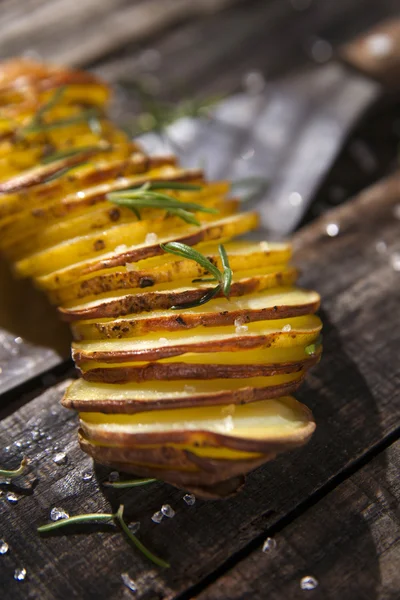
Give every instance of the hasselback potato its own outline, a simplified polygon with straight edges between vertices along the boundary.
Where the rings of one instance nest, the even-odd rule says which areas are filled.
[[[315,314],[321,302],[318,293],[296,287],[297,271],[291,264],[291,244],[235,240],[258,226],[258,214],[240,212],[239,200],[231,196],[227,181],[208,182],[200,169],[182,169],[174,156],[149,157],[107,118],[110,90],[104,83],[88,73],[17,59],[0,64],[0,251],[13,266],[16,277],[30,277],[57,307],[61,318],[70,323],[74,341],[71,352],[82,377],[70,384],[62,404],[80,413],[79,439],[82,449],[98,461],[129,473],[157,478],[207,497],[224,497],[239,488],[246,473],[284,451],[306,443],[316,427],[310,410],[291,396],[304,379],[307,370],[320,359],[320,320]]]

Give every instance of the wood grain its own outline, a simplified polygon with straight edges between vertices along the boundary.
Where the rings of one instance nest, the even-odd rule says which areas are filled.
[[[0,24],[3,34],[0,43],[0,56],[4,58],[18,55],[27,50],[38,54],[46,59],[63,64],[76,65],[86,64],[124,45],[133,39],[139,41],[175,23],[204,14],[210,14],[240,0],[82,0],[78,3],[67,0],[56,0],[44,2],[40,0],[30,0],[28,10],[27,3],[22,4],[13,0],[2,3]]]
[[[324,360],[312,373],[298,396],[313,409],[317,423],[317,432],[308,446],[259,469],[250,475],[244,492],[224,502],[200,502],[189,508],[182,501],[182,492],[162,484],[107,495],[96,479],[84,484],[80,474],[91,462],[79,451],[76,440],[76,416],[58,405],[63,390],[56,386],[6,418],[0,425],[0,448],[12,447],[0,454],[0,464],[12,469],[25,452],[31,459],[39,481],[33,493],[14,505],[1,501],[3,535],[11,549],[0,575],[0,584],[4,598],[15,600],[38,597],[44,600],[71,598],[122,598],[124,593],[120,579],[120,572],[128,571],[138,585],[137,597],[145,599],[187,598],[236,555],[241,556],[253,543],[311,501],[315,495],[323,495],[337,478],[342,476],[369,452],[373,452],[398,430],[400,366],[392,360],[399,346],[399,332],[387,316],[396,314],[399,304],[398,274],[390,265],[390,254],[399,249],[398,223],[393,216],[393,208],[398,203],[400,174],[329,214],[329,220],[340,223],[340,235],[329,239],[325,232],[326,219],[318,220],[295,238],[305,283],[316,287],[323,296]],[[114,509],[121,500],[125,503],[128,517],[142,521],[141,539],[173,564],[169,571],[158,571],[128,548],[120,536],[90,528],[91,536],[77,532],[67,537],[63,535],[40,539],[35,532],[35,527],[47,520],[51,506],[60,506],[71,513],[105,510],[109,498]],[[150,517],[164,503],[169,503],[177,512],[176,516],[155,526]],[[51,458],[58,448],[67,451],[70,460],[66,466],[55,466]],[[27,568],[29,579],[22,584],[12,580],[13,569],[21,564]],[[34,429],[41,429],[45,435],[20,449],[16,444],[28,441]],[[382,255],[375,251],[377,236],[387,244],[388,254]],[[96,471],[99,481],[104,477],[104,470],[97,466]]]
[[[400,587],[400,575],[395,565],[400,561],[400,525],[398,515],[398,507],[400,500],[400,484],[397,475],[400,464],[400,441],[380,454],[305,513],[273,537],[277,548],[263,554],[260,547],[201,594],[197,596],[198,600],[241,600],[248,597],[254,600],[265,600],[267,591],[269,600],[291,599],[299,600],[307,596],[319,600],[396,600]],[[313,591],[305,591],[300,588],[300,580],[306,576],[314,576],[319,584]]]

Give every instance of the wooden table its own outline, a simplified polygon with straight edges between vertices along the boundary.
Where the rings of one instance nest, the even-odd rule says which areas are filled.
[[[386,131],[392,130],[399,105],[391,103],[390,113],[379,108],[370,121],[358,129],[355,137],[367,136],[382,163],[374,173],[360,173],[351,158],[351,139],[316,197],[315,207],[324,213],[318,219],[310,212],[307,225],[294,235],[296,263],[302,268],[302,284],[317,289],[323,297],[324,355],[321,364],[311,372],[297,397],[313,410],[318,426],[311,443],[253,472],[243,492],[226,501],[197,501],[193,507],[186,506],[182,492],[161,482],[133,490],[115,491],[101,485],[109,473],[80,452],[76,439],[77,417],[58,403],[69,378],[73,375],[70,362],[59,359],[35,377],[23,372],[2,396],[0,432],[0,466],[15,468],[23,454],[31,458],[31,475],[13,485],[0,484],[0,535],[9,545],[9,552],[0,557],[0,597],[5,600],[118,599],[134,597],[146,600],[166,599],[232,600],[293,599],[396,600],[400,595],[399,463],[400,370],[398,358],[400,343],[399,312],[400,305],[399,236],[400,171],[396,171],[353,199],[327,212],[326,191],[336,186],[354,192],[391,169],[396,136],[382,136],[382,114],[391,114]],[[339,41],[395,10],[396,2],[338,2],[299,16],[280,1],[240,3],[215,15],[173,24],[148,45],[165,53],[166,68],[160,76],[163,98],[215,91],[235,92],[245,72],[257,68],[276,75],[297,64],[299,47],[314,33]],[[50,510],[56,505],[70,514],[113,511],[123,502],[128,520],[140,521],[139,537],[153,550],[171,562],[169,571],[156,568],[133,549],[112,525],[90,526],[39,538],[35,527],[48,521]],[[96,57],[96,70],[116,80],[130,68],[133,75],[143,49],[136,40],[128,48],[106,49]],[[46,306],[30,290],[31,306],[25,301],[26,320],[32,322]],[[167,502],[177,513],[157,526],[150,517]],[[300,588],[301,578],[314,576],[319,585],[309,592]],[[292,28],[293,40],[284,45],[277,23]],[[138,591],[134,594],[122,584],[121,574],[127,572],[135,582]],[[42,351],[34,343],[21,358],[38,357]],[[13,580],[14,569],[24,567],[28,573],[24,581]],[[337,223],[339,234],[331,237],[325,232],[328,223]],[[66,462],[57,466],[53,459],[60,450],[67,454]],[[84,65],[95,58],[90,52],[73,60]],[[271,57],[270,48],[287,49],[282,58]],[[178,90],[181,63],[185,77],[184,91]],[[201,36],[212,28],[207,52]],[[5,494],[16,493],[19,501],[12,505]],[[261,551],[267,537],[272,539],[266,552]]]

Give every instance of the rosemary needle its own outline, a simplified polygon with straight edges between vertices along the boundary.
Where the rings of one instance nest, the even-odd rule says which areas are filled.
[[[10,479],[18,477],[24,473],[26,465],[28,464],[28,460],[25,458],[23,458],[20,465],[18,469],[14,470],[8,470],[0,469],[0,476],[5,478]]]
[[[157,479],[147,478],[149,479],[136,479],[132,480],[118,481],[114,482],[108,481],[103,482],[103,486],[108,487],[119,489],[124,489],[133,487],[137,487],[149,484],[157,481]]]

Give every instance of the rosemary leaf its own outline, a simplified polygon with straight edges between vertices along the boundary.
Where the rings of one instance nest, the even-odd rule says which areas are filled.
[[[157,481],[157,479],[148,478],[146,479],[139,479],[120,481],[110,482],[112,481],[107,481],[103,482],[103,486],[108,487],[119,489],[124,489],[133,487],[137,487],[149,484]]]
[[[47,183],[51,181],[55,180],[71,171],[72,170],[76,168],[84,166],[89,164],[86,160],[81,163],[79,163],[65,167],[62,167],[54,173],[53,173],[43,180],[43,183]]]
[[[120,506],[115,516],[123,531],[128,538],[142,553],[146,557],[155,564],[161,567],[169,568],[170,567],[169,563],[158,557],[145,547],[140,541],[130,530],[123,518],[124,505],[120,505]]]
[[[82,111],[75,116],[57,120],[48,123],[34,122],[24,127],[19,130],[19,135],[25,136],[23,135],[34,133],[42,133],[83,122],[89,122],[91,119],[100,117],[101,112],[96,108],[90,108]]]
[[[223,285],[222,287],[225,297],[229,298],[230,289],[232,281],[232,275],[233,277],[232,269],[230,268],[228,256],[224,247],[221,243],[219,246],[219,252],[224,270],[223,273]]]
[[[66,86],[61,86],[56,90],[52,96],[37,112],[34,116],[32,121],[39,123],[41,122],[45,113],[52,109],[61,99],[65,91]]]
[[[216,266],[212,264],[210,260],[192,247],[182,243],[178,242],[169,242],[165,244],[160,244],[160,246],[164,251],[178,256],[187,259],[195,261],[207,271],[213,275],[218,282],[222,283],[222,274]]]
[[[44,533],[75,524],[79,524],[91,522],[96,521],[110,521],[116,516],[112,514],[102,513],[90,513],[88,514],[78,515],[64,519],[38,527],[37,530],[40,533]]]
[[[18,469],[14,470],[8,470],[0,469],[0,477],[4,477],[5,478],[10,479],[18,477],[23,474],[28,463],[28,460],[25,458],[23,458]]]
[[[41,161],[42,164],[49,164],[53,162],[74,156],[82,154],[100,152],[104,152],[110,150],[111,146],[107,144],[108,145],[87,146],[83,146],[78,148],[74,148],[63,150],[58,151],[48,155],[42,158]]]

